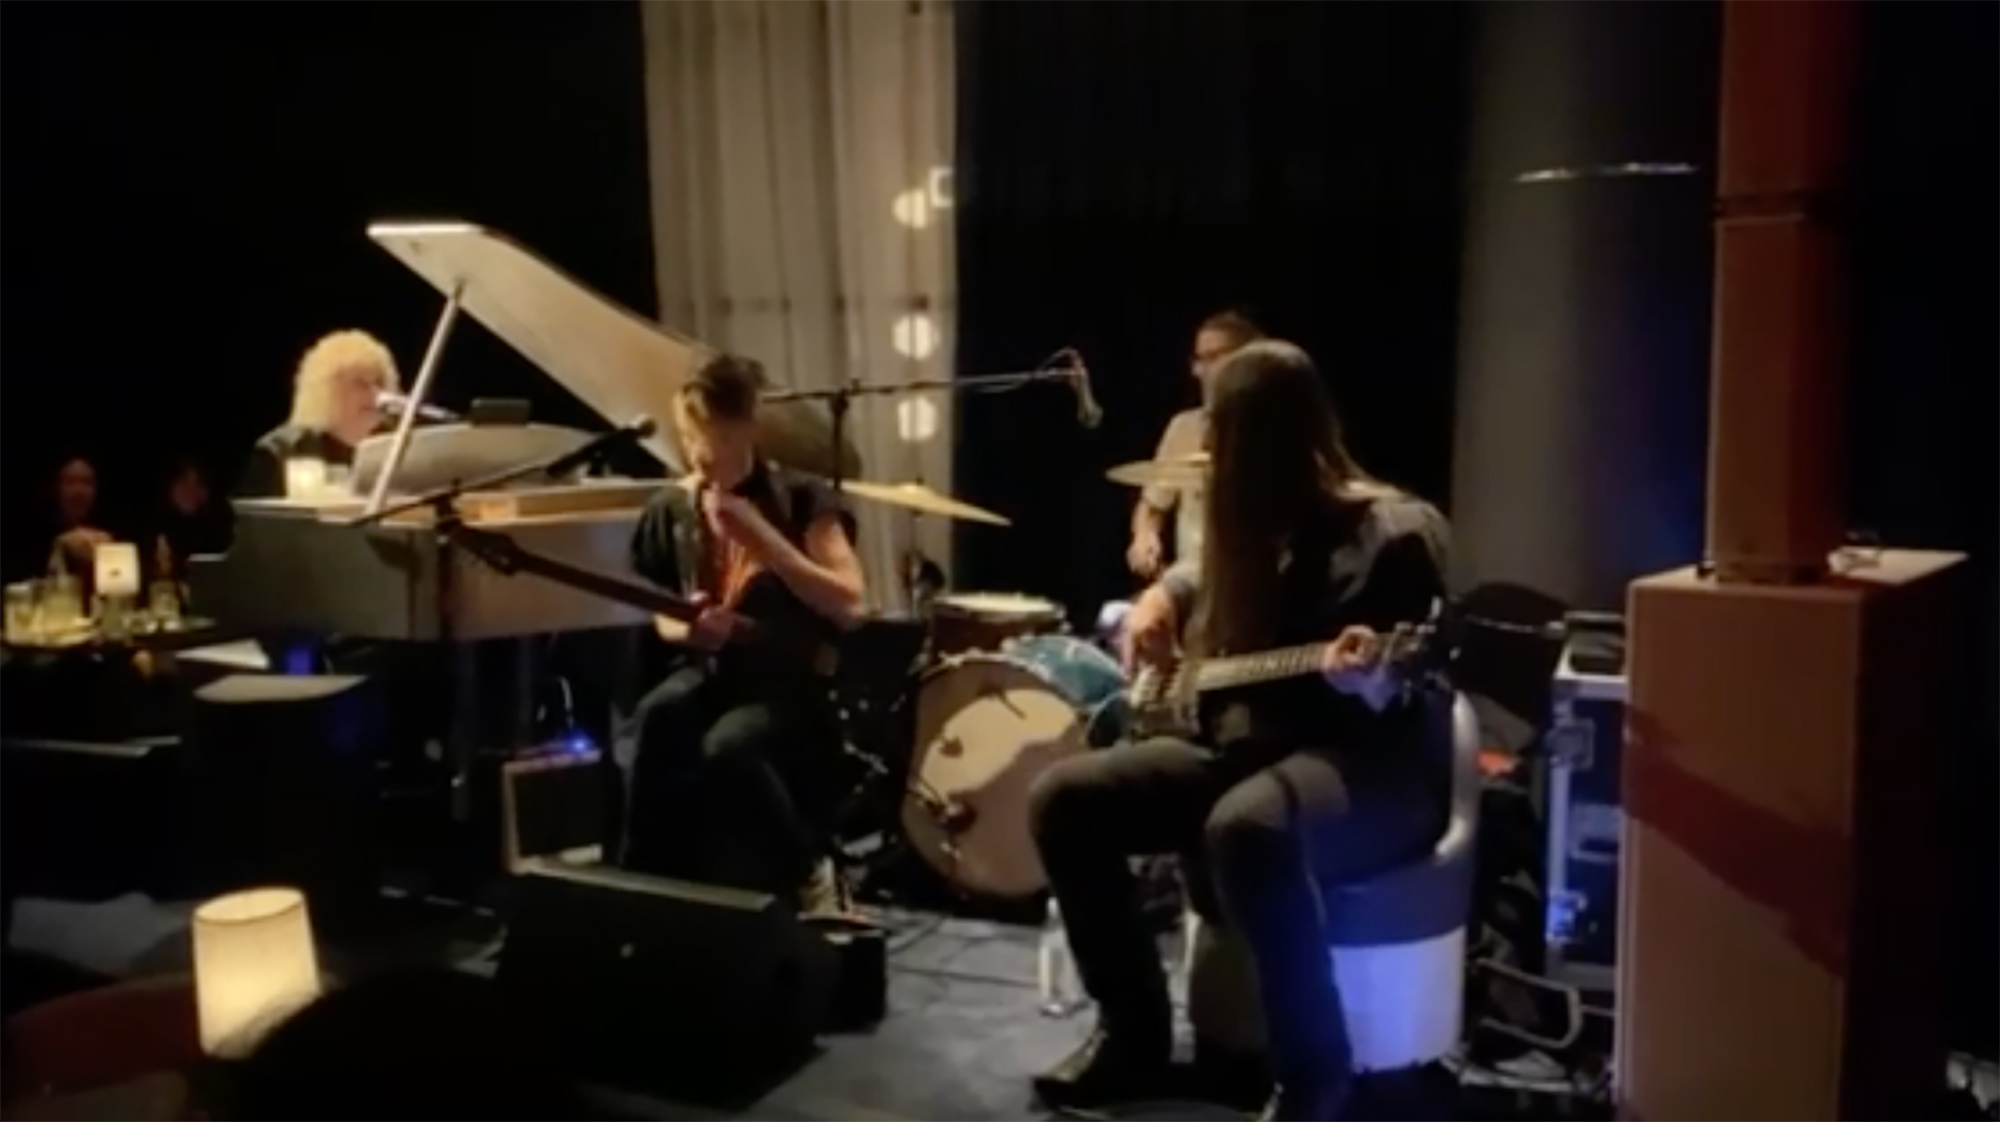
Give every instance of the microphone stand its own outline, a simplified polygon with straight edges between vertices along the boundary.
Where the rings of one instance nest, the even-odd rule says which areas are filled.
[[[1047,366],[1028,371],[947,379],[920,379],[902,382],[864,382],[856,378],[826,389],[790,389],[763,392],[761,401],[772,404],[799,401],[825,401],[830,415],[833,475],[831,481],[834,491],[839,494],[843,481],[846,422],[854,399],[858,397],[899,396],[926,393],[1001,392],[1036,383],[1069,380],[1077,375],[1072,366]]]
[[[654,431],[654,421],[643,417],[589,440],[572,451],[467,480],[459,480],[347,521],[344,526],[362,528],[373,526],[393,516],[428,506],[434,510],[433,529],[440,549],[436,590],[437,642],[453,653],[451,730],[447,735],[447,757],[451,771],[451,818],[462,825],[471,818],[471,780],[478,754],[477,744],[463,729],[476,719],[469,711],[477,673],[467,651],[460,648],[454,618],[448,606],[453,602],[456,563],[451,551],[462,546],[466,530],[455,501],[466,492],[488,490],[530,477],[560,477],[597,460],[614,449],[643,439]]]

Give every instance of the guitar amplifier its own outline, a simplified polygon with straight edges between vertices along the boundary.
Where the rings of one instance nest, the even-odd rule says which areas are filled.
[[[789,906],[772,896],[529,857],[518,865],[520,895],[501,954],[496,978],[514,1011],[558,1042],[562,1061],[582,1077],[611,1086],[686,1101],[735,1105],[753,1101],[811,1056],[818,1033],[830,1023],[840,958],[828,941],[799,923]]]
[[[1546,975],[1552,981],[1584,990],[1614,991],[1619,907],[1619,857],[1624,819],[1620,785],[1626,693],[1623,621],[1605,620],[1586,623],[1571,620],[1569,637],[1555,674],[1549,725],[1544,736],[1548,761],[1544,820],[1546,825],[1545,920]]]

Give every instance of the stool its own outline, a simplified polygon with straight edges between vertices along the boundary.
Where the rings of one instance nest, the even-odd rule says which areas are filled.
[[[1420,1067],[1446,1057],[1460,1042],[1466,934],[1476,862],[1476,835],[1481,779],[1478,768],[1479,726],[1470,702],[1462,696],[1439,693],[1420,702],[1429,708],[1424,752],[1451,770],[1451,813],[1445,830],[1426,859],[1362,882],[1325,886],[1331,955],[1357,1074],[1382,1073]],[[1198,1040],[1243,1055],[1263,1051],[1263,1022],[1252,964],[1246,947],[1229,932],[1201,921],[1188,911],[1188,1012]]]
[[[336,923],[373,902],[378,890],[376,751],[383,721],[379,700],[368,679],[349,676],[293,676],[238,673],[198,689],[182,758],[187,791],[188,834],[196,848],[190,895],[209,895],[267,884],[293,885],[306,894],[315,924]]]

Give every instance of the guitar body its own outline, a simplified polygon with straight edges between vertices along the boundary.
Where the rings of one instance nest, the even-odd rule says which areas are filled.
[[[807,607],[774,574],[762,570],[752,575],[731,608],[748,621],[715,658],[719,665],[759,675],[832,677],[839,665],[840,629]],[[527,574],[684,622],[691,622],[702,610],[689,598],[605,575],[524,550],[507,535],[451,520],[439,524],[439,534],[498,572],[508,575]]]
[[[732,609],[752,622],[752,627],[735,637],[713,657],[718,669],[791,679],[804,675],[827,678],[838,672],[842,634],[838,627],[802,603],[775,574],[761,570],[751,577]]]

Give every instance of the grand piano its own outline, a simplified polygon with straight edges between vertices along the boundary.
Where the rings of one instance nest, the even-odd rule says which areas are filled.
[[[367,235],[446,298],[397,429],[358,448],[351,492],[313,501],[237,499],[235,540],[226,555],[193,559],[189,573],[193,610],[237,630],[446,645],[455,664],[450,744],[457,818],[467,817],[465,780],[478,756],[520,749],[531,732],[537,637],[645,623],[642,611],[528,575],[504,576],[437,533],[433,507],[418,507],[361,527],[356,518],[394,508],[406,496],[481,477],[500,468],[557,457],[593,439],[590,432],[542,425],[415,424],[436,379],[446,343],[461,311],[518,350],[613,426],[653,417],[659,426],[638,443],[669,470],[680,462],[667,425],[673,396],[713,350],[617,305],[504,235],[465,223],[373,224]],[[465,525],[504,533],[522,548],[581,569],[629,580],[629,542],[638,513],[658,481],[578,477],[529,479],[500,490],[465,492],[452,505]],[[762,419],[767,455],[803,470],[830,473],[835,465],[830,425],[806,402],[767,405]],[[495,648],[511,648],[506,682],[491,682]],[[858,458],[849,444],[838,450],[843,475],[857,475]]]
[[[449,546],[431,527],[432,511],[420,508],[361,529],[348,523],[408,495],[486,474],[497,468],[551,458],[584,444],[593,434],[550,426],[454,424],[416,428],[417,408],[408,408],[394,433],[372,438],[357,451],[356,493],[327,500],[237,499],[237,535],[226,556],[195,559],[188,574],[198,612],[236,628],[332,634],[382,640],[470,642],[643,623],[639,611],[538,579],[504,576]],[[375,224],[368,236],[446,297],[446,304],[409,396],[424,406],[456,318],[462,310],[518,350],[613,426],[652,417],[660,426],[639,443],[670,470],[680,463],[666,426],[673,396],[713,350],[651,322],[605,298],[503,235],[469,224]],[[605,575],[626,576],[629,539],[638,511],[655,484],[615,479],[528,480],[502,491],[465,493],[456,504],[467,524],[504,531],[525,549]],[[806,402],[766,405],[764,423],[769,455],[798,468],[830,474],[834,455],[828,426]],[[845,475],[856,475],[857,458],[850,445],[840,450]]]

